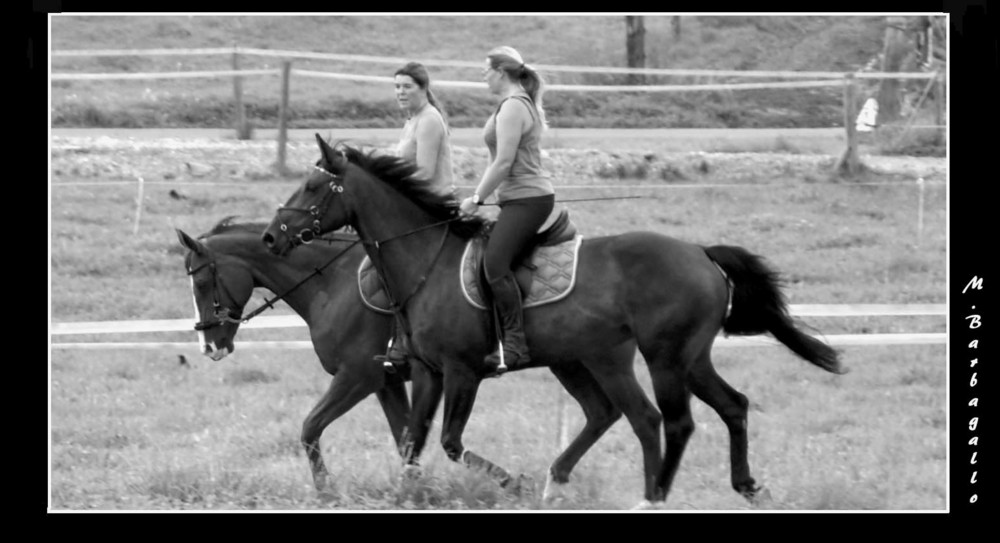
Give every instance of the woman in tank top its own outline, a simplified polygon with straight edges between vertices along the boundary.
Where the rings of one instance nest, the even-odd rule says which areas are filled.
[[[473,196],[461,201],[462,214],[474,214],[487,196],[495,192],[500,211],[486,247],[484,258],[485,273],[502,332],[502,344],[497,351],[486,357],[486,363],[496,368],[497,373],[528,364],[530,360],[523,329],[523,314],[520,293],[512,268],[515,259],[523,250],[554,208],[554,190],[548,173],[542,168],[540,143],[542,132],[547,126],[542,104],[544,82],[536,71],[525,64],[519,53],[511,47],[501,46],[488,53],[483,75],[490,92],[500,98],[499,106],[484,125],[484,139],[490,153],[490,161]]]
[[[408,117],[396,149],[396,155],[415,163],[419,167],[418,175],[431,180],[439,189],[448,193],[453,193],[455,189],[453,179],[449,133],[445,111],[436,99],[430,87],[430,80],[426,68],[420,63],[410,62],[397,70],[394,75],[396,100]]]
[[[453,178],[449,133],[445,112],[431,90],[429,74],[421,63],[409,62],[394,73],[395,94],[398,104],[408,117],[395,150],[396,155],[416,164],[418,168],[417,176],[430,180],[435,188],[440,192],[454,195],[455,189]],[[397,323],[396,332],[384,358],[376,357],[383,362],[384,369],[391,373],[405,369],[412,354],[401,325]]]

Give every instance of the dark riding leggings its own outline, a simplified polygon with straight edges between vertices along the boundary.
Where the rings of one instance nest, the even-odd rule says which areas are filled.
[[[500,204],[501,210],[489,238],[484,257],[485,271],[488,282],[494,282],[511,272],[515,260],[524,250],[531,239],[553,210],[555,198],[553,194],[512,200]]]

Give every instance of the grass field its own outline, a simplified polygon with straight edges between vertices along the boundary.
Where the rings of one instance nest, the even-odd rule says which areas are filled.
[[[423,475],[415,481],[404,480],[379,404],[371,397],[329,427],[323,439],[324,456],[335,481],[333,503],[318,501],[298,439],[300,422],[329,382],[309,352],[238,351],[220,363],[192,359],[193,368],[179,366],[174,353],[56,351],[53,356],[52,505],[57,509],[546,509],[539,496],[547,468],[558,452],[559,400],[573,402],[546,371],[519,372],[484,384],[464,437],[466,446],[511,470],[534,478],[535,494],[507,494],[485,476],[450,463],[436,444],[440,414],[423,458]],[[945,506],[947,463],[944,346],[848,347],[844,355],[853,372],[843,377],[830,376],[777,349],[716,350],[719,374],[750,398],[750,462],[754,475],[771,490],[773,501],[759,508],[783,510],[942,510]],[[696,426],[666,507],[681,510],[744,510],[753,508],[729,488],[727,431],[718,417],[698,400],[692,402]],[[627,510],[641,499],[641,455],[635,438],[624,420],[615,425],[582,460],[571,479],[569,498],[560,509]],[[570,431],[582,426],[582,415],[573,403],[567,420]],[[637,372],[650,395],[648,379],[642,368]]]
[[[485,382],[463,440],[470,449],[534,480],[538,493],[507,494],[485,477],[450,463],[437,444],[439,418],[425,453],[423,474],[415,480],[402,479],[385,420],[372,397],[329,427],[323,438],[324,456],[337,483],[333,502],[318,502],[298,439],[301,421],[329,383],[310,350],[282,352],[240,348],[221,363],[188,355],[189,366],[178,365],[178,353],[166,351],[51,350],[51,508],[56,509],[507,509],[545,509],[539,498],[547,467],[557,454],[560,400],[570,402],[568,427],[579,428],[583,416],[549,373],[539,369]],[[771,490],[773,500],[756,508],[782,510],[942,510],[946,507],[947,425],[945,345],[844,347],[844,362],[853,370],[845,376],[827,375],[778,348],[715,349],[719,374],[750,398],[750,462],[754,475]],[[943,185],[928,185],[918,238],[918,196],[911,178],[872,175],[877,185],[835,182],[796,173],[761,179],[747,155],[748,173],[736,187],[712,188],[712,172],[679,188],[663,177],[643,180],[664,190],[648,191],[646,199],[571,204],[571,214],[585,236],[646,229],[705,244],[737,244],[767,257],[786,277],[790,304],[887,303],[945,303],[947,194]],[[53,322],[192,318],[190,291],[174,226],[197,236],[227,214],[266,220],[295,187],[295,181],[213,176],[147,185],[139,233],[134,236],[135,185],[70,185],[93,180],[68,171],[53,176],[51,199],[51,312]],[[728,487],[728,434],[719,418],[697,399],[692,404],[697,425],[666,506],[678,510],[724,510],[753,508]],[[637,442],[626,422],[618,422],[582,460],[571,479],[572,494],[562,509],[626,510],[641,500],[641,461]],[[944,332],[944,319],[929,317],[804,318],[805,324],[825,334]],[[590,175],[556,182],[584,187],[560,191],[565,198],[620,195],[634,180]],[[194,341],[194,332],[72,337],[72,341]],[[305,330],[243,330],[237,339],[308,339]],[[138,165],[149,159],[137,151],[118,160]],[[650,395],[644,363],[637,358],[637,373]],[[268,292],[258,292],[247,307],[255,307]],[[170,198],[170,189],[181,191],[183,199]],[[290,311],[280,304],[273,315]]]

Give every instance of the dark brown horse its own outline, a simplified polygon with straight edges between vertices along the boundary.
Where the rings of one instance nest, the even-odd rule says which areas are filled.
[[[410,409],[404,382],[407,376],[387,375],[372,356],[383,353],[390,336],[390,317],[376,312],[363,303],[358,291],[357,271],[365,254],[356,237],[340,234],[315,241],[287,258],[272,255],[259,241],[266,224],[233,223],[227,218],[219,222],[210,232],[195,239],[178,229],[177,234],[181,244],[189,250],[184,262],[191,279],[202,352],[214,360],[221,360],[235,349],[235,339],[246,304],[255,288],[265,288],[279,295],[307,324],[315,351],[324,369],[334,377],[330,387],[303,422],[301,439],[308,456],[315,486],[322,493],[329,475],[320,452],[319,440],[325,428],[373,392],[380,402],[397,445],[406,446],[403,438]],[[589,373],[578,364],[568,364],[551,370],[579,402],[587,418],[586,426],[557,464],[567,475],[579,459],[620,415],[603,397]],[[437,404],[423,410],[429,417],[423,421],[429,429]]]
[[[694,425],[689,407],[691,392],[720,414],[730,431],[732,486],[749,499],[759,491],[747,464],[747,399],[716,374],[710,359],[712,344],[719,332],[746,335],[769,333],[804,359],[827,371],[841,373],[837,352],[797,329],[790,319],[777,275],[758,257],[739,247],[717,246],[706,248],[647,231],[585,239],[580,248],[578,276],[574,294],[558,302],[525,311],[524,322],[533,367],[564,368],[582,363],[603,402],[601,418],[610,424],[623,412],[642,446],[646,500],[664,502]],[[393,157],[377,156],[348,147],[335,150],[317,135],[321,155],[312,174],[279,210],[261,239],[275,254],[283,254],[316,235],[350,225],[355,228],[410,325],[411,345],[423,363],[413,366],[413,414],[407,439],[412,439],[409,461],[415,463],[426,441],[427,428],[415,422],[426,418],[426,410],[444,394],[443,446],[450,459],[491,468],[492,464],[464,448],[461,437],[482,379],[493,371],[482,360],[495,347],[492,316],[471,306],[460,291],[457,278],[461,255],[468,240],[482,231],[485,219],[460,219],[457,201],[434,194],[425,180],[415,178],[415,165]],[[657,407],[648,400],[634,375],[632,351],[640,349],[651,375]],[[548,472],[551,482],[564,483],[569,475],[558,459]],[[662,421],[667,453],[662,455],[658,431]]]
[[[364,253],[356,238],[341,236],[317,242],[299,251],[292,258],[278,258],[264,250],[259,240],[265,224],[233,224],[224,219],[208,233],[196,240],[178,229],[180,243],[189,250],[185,257],[185,265],[191,280],[202,352],[214,360],[221,360],[235,349],[234,340],[244,308],[256,287],[263,287],[279,295],[308,325],[314,349],[325,371],[334,377],[327,391],[307,416],[302,427],[301,440],[306,451],[317,491],[325,491],[328,474],[321,453],[319,440],[326,427],[370,394],[375,394],[383,410],[396,443],[402,445],[410,408],[404,378],[386,375],[381,366],[373,361],[372,355],[384,351],[390,336],[391,316],[367,308],[358,296],[356,274]],[[320,276],[309,277],[313,271],[327,265]]]

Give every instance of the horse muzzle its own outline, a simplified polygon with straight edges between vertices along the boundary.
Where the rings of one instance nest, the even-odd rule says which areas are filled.
[[[215,341],[210,342],[206,342],[202,344],[202,353],[214,361],[219,361],[225,358],[235,350],[233,344],[230,342],[226,342],[225,344],[217,346]]]
[[[279,244],[274,235],[269,232],[265,232],[262,236],[262,241],[267,249],[273,254],[279,256],[284,256],[291,248],[291,243],[287,242]]]

